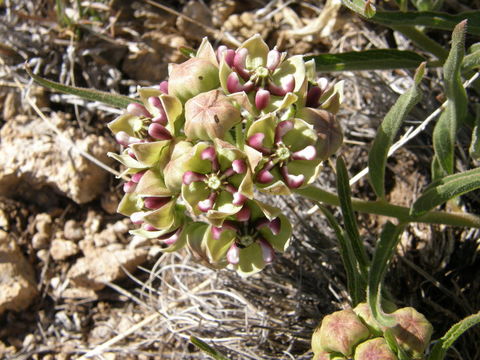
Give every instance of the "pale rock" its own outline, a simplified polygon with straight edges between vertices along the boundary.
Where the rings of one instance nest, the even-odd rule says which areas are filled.
[[[77,254],[79,250],[78,245],[73,242],[68,240],[60,239],[53,239],[50,249],[50,254],[55,261],[61,261],[66,259],[69,257]]]
[[[74,241],[78,241],[82,239],[84,236],[84,231],[81,225],[74,220],[68,220],[65,222],[64,229],[64,235],[65,239]]]
[[[51,233],[52,229],[52,219],[50,215],[45,213],[41,213],[36,215],[34,222],[35,222],[35,229],[36,229],[38,233],[48,235],[48,237]]]
[[[36,255],[38,259],[45,263],[48,260],[49,256],[49,251],[45,249],[41,249],[37,251]]]
[[[50,241],[50,235],[44,234],[46,233],[39,233],[41,232],[34,234],[31,241],[32,247],[36,250],[44,249],[47,248]]]
[[[99,233],[93,235],[94,243],[97,248],[104,247],[110,244],[116,243],[117,241],[117,237],[112,225],[109,224],[106,229],[103,230]]]
[[[23,310],[29,306],[38,293],[34,275],[34,271],[23,255],[20,250],[14,242],[5,237],[0,239],[0,314],[7,310],[11,310],[18,311]]]
[[[120,234],[124,234],[128,232],[129,230],[129,226],[130,220],[127,218],[123,219],[125,220],[118,221],[113,224],[113,229],[115,233]]]
[[[136,268],[146,260],[147,254],[145,250],[141,249],[130,250],[122,249],[114,251],[106,249],[95,249],[85,257],[78,259],[68,272],[67,277],[77,286],[89,288],[95,290],[100,290],[105,287],[105,282],[112,282],[126,276],[124,269],[129,272],[133,272]]]
[[[22,115],[18,115],[0,129],[0,154],[0,195],[14,196],[16,191],[26,185],[30,188],[37,189],[47,186],[81,204],[88,202],[94,199],[103,191],[109,175],[106,171],[81,156],[78,150],[72,147],[58,135],[54,134],[43,120]],[[76,148],[86,151],[99,160],[108,164],[112,164],[112,160],[107,157],[105,153],[115,150],[115,145],[102,136],[92,135],[69,134],[66,129],[62,134],[70,138],[74,136]],[[66,121],[59,119],[57,123],[59,128],[65,127]]]

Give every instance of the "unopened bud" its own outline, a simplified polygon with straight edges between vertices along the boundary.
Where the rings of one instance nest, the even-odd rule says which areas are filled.
[[[408,307],[399,309],[392,313],[398,323],[398,325],[392,328],[392,332],[396,339],[398,344],[409,354],[410,354],[414,357],[421,357],[429,344],[433,330],[431,323],[426,319],[424,315],[420,313],[415,309],[411,307]]]
[[[371,339],[359,344],[355,350],[355,354],[354,359],[357,360],[398,360],[397,356],[393,353],[384,339],[380,337]]]

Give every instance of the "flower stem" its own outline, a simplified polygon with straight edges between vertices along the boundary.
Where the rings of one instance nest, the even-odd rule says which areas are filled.
[[[450,213],[439,211],[431,211],[421,216],[416,217],[409,215],[409,208],[391,204],[384,201],[368,201],[356,198],[352,198],[352,204],[355,211],[397,218],[401,222],[417,222],[435,224],[441,224],[453,226],[459,226],[480,228],[480,217],[469,213]],[[334,206],[339,206],[339,199],[337,194],[329,192],[313,186],[309,186],[305,188],[295,190],[295,193],[310,199]]]

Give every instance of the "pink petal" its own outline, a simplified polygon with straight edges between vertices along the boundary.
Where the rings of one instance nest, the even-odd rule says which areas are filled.
[[[143,223],[144,221],[143,219],[145,214],[142,212],[135,212],[130,215],[130,218],[133,224],[138,225]]]
[[[272,262],[275,258],[275,253],[273,248],[272,247],[266,240],[262,239],[259,242],[260,246],[262,250],[262,255],[264,262],[268,264]]]
[[[303,185],[305,179],[304,175],[300,174],[301,175],[293,175],[288,173],[288,171],[287,166],[282,166],[280,169],[282,175],[288,187],[293,188],[297,188]]]
[[[207,212],[210,210],[212,210],[215,204],[216,197],[217,197],[216,193],[211,193],[209,197],[206,199],[202,201],[198,202],[198,208],[203,212]]]
[[[319,100],[321,96],[322,92],[322,91],[318,86],[314,86],[308,90],[306,101],[306,106],[309,107],[317,108],[319,105]]]
[[[138,172],[132,175],[131,180],[132,181],[135,183],[138,183],[145,173],[147,171],[141,171],[139,172]]]
[[[265,109],[268,105],[270,101],[270,92],[267,90],[263,89],[259,89],[256,94],[255,97],[255,105],[259,111]]]
[[[206,176],[203,174],[198,173],[191,171],[187,171],[183,174],[182,179],[182,183],[185,185],[189,185],[193,182],[205,181],[206,180]]]
[[[234,264],[234,265],[239,263],[240,250],[236,244],[235,243],[231,245],[231,246],[227,252],[226,256],[227,260],[230,264]]]
[[[180,237],[182,229],[183,228],[179,228],[178,230],[172,233],[170,233],[159,238],[159,239],[164,241],[162,242],[167,245],[171,245],[175,243]],[[169,236],[167,237],[164,236]]]
[[[168,203],[171,199],[170,197],[148,197],[144,198],[144,206],[149,209],[154,210],[161,208],[163,206]]]
[[[158,231],[158,229],[152,225],[147,223],[146,222],[143,226],[144,230],[149,231]]]
[[[141,116],[149,118],[151,117],[151,115],[145,107],[144,105],[137,103],[130,103],[127,107],[127,112],[133,115],[141,117]]]
[[[244,205],[240,211],[236,213],[236,218],[238,221],[245,222],[249,220],[251,215],[251,211],[249,207],[246,205]]]
[[[232,204],[236,206],[240,206],[244,204],[247,199],[248,198],[239,192],[237,192],[233,194],[233,199]]]
[[[278,143],[282,141],[284,136],[291,130],[295,127],[292,121],[286,120],[285,121],[281,121],[277,126],[275,130],[275,143]]]
[[[136,183],[132,181],[128,181],[123,184],[123,191],[126,193],[130,193],[134,192],[134,191],[136,187]]]
[[[160,82],[159,86],[160,90],[161,91],[165,94],[168,94],[168,81],[164,81]]]
[[[261,133],[256,133],[252,135],[247,139],[247,144],[251,147],[263,153],[264,154],[269,154],[272,152],[262,144],[265,137],[265,134]]]
[[[236,174],[244,174],[247,170],[247,166],[244,160],[239,159],[232,161],[232,167]]]
[[[169,131],[162,125],[154,122],[149,125],[148,130],[148,134],[153,138],[157,140],[168,140],[172,139],[172,137]]]
[[[241,84],[238,76],[237,73],[233,72],[229,74],[227,78],[227,90],[231,93],[235,93],[243,91],[243,87]]]
[[[270,50],[267,56],[267,62],[266,67],[270,70],[272,71],[276,69],[278,66],[280,62],[281,58],[281,53],[275,48],[271,50]]]
[[[265,184],[269,183],[273,181],[274,177],[268,170],[264,169],[260,171],[257,176],[257,181],[260,183]]]
[[[219,166],[216,154],[215,148],[213,147],[209,147],[205,149],[204,149],[201,154],[201,159],[204,160],[209,160],[212,164],[212,169],[213,171],[217,171],[219,170]]]
[[[317,152],[314,146],[310,145],[303,149],[293,153],[292,155],[292,159],[295,160],[314,160],[317,154]]]
[[[233,66],[237,72],[244,80],[248,80],[250,76],[250,75],[246,69],[246,59],[248,55],[248,51],[246,48],[242,48],[238,50],[237,51],[233,60]]]
[[[258,230],[264,227],[268,227],[272,232],[274,235],[278,235],[280,233],[281,227],[281,222],[279,218],[276,218],[271,221],[266,218],[262,218],[258,220],[257,219],[255,226],[257,230]]]

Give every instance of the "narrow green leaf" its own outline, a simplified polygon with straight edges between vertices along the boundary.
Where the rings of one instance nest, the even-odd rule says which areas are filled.
[[[343,158],[339,157],[336,162],[337,182],[337,190],[341,209],[344,220],[345,230],[347,235],[351,242],[353,251],[358,262],[361,274],[365,277],[369,264],[369,260],[358,231],[358,227],[353,209],[351,198],[351,189],[350,189],[348,172],[345,165]]]
[[[479,68],[480,66],[480,50],[477,50],[465,56],[462,63],[462,69],[465,71],[474,70],[472,69]]]
[[[383,281],[387,268],[389,262],[393,256],[401,234],[403,230],[403,225],[394,226],[391,222],[387,222],[384,227],[377,243],[371,266],[369,272],[367,298],[374,317],[380,324],[389,327],[395,326],[396,322],[393,316],[384,313],[381,307],[381,289]]]
[[[122,95],[114,94],[96,90],[85,88],[81,88],[65,85],[45,79],[37,75],[32,73],[30,69],[26,65],[25,69],[29,75],[34,79],[34,81],[41,85],[61,92],[78,96],[86,100],[94,101],[98,101],[108,105],[120,108],[126,108],[129,104],[134,102],[141,103],[140,100],[127,97]]]
[[[452,326],[442,338],[438,340],[432,349],[428,360],[441,360],[445,359],[446,353],[447,351],[460,336],[466,331],[472,327],[480,323],[480,311],[463,319],[459,322]]]
[[[417,68],[421,63],[425,61],[425,58],[414,52],[408,51],[389,49],[374,49],[357,52],[348,52],[337,54],[321,54],[303,57],[307,61],[314,58],[316,66],[316,70],[320,72],[333,71],[349,71],[372,70],[383,70],[403,68]]]
[[[447,176],[437,181],[426,189],[426,191],[415,201],[410,210],[410,215],[417,216],[424,214],[435,207],[444,203],[451,199],[461,195],[480,188],[480,168],[475,169]]]
[[[466,21],[462,21],[455,29],[452,35],[452,46],[444,66],[444,82],[445,92],[448,102],[445,110],[438,120],[433,133],[433,140],[434,150],[440,165],[447,174],[452,174],[454,171],[454,151],[457,129],[459,125],[465,118],[467,106],[467,96],[462,84],[460,70],[465,51],[465,33]]]
[[[469,24],[467,31],[471,34],[476,35],[480,35],[480,11],[472,11],[455,14],[451,14],[443,12],[431,11],[409,11],[405,12],[401,11],[376,11],[372,17],[368,17],[365,11],[366,1],[362,0],[342,0],[342,3],[347,7],[360,15],[368,18],[373,21],[386,26],[423,26],[434,29],[438,29],[452,31],[458,23],[464,20],[468,20]]]
[[[366,291],[366,282],[361,273],[359,272],[358,265],[350,240],[346,238],[337,221],[333,215],[328,209],[318,203],[317,205],[325,216],[330,226],[334,231],[336,235],[340,248],[340,253],[347,277],[347,287],[352,300],[352,306],[354,307],[359,303],[365,301]]]
[[[228,358],[223,355],[215,349],[207,344],[201,340],[193,336],[190,337],[190,342],[200,349],[203,352],[211,356],[213,359],[218,360],[229,360]]]
[[[389,149],[393,142],[403,121],[414,106],[421,100],[422,94],[418,86],[423,76],[426,63],[424,61],[417,70],[415,76],[414,86],[400,96],[398,100],[389,111],[385,117],[377,131],[368,159],[369,175],[370,182],[377,196],[383,199],[385,196],[385,189],[384,185],[385,177],[385,171]]]

